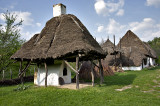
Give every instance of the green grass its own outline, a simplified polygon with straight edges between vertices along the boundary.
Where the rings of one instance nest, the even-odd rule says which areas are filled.
[[[117,73],[113,76],[109,76],[104,79],[105,81],[103,85],[99,86],[98,84],[94,87],[89,87],[78,90],[60,89],[61,88],[51,87],[36,87],[31,83],[25,83],[25,85],[29,85],[30,87],[29,89],[22,91],[12,91],[18,86],[8,86],[0,87],[0,105],[5,106],[10,105],[14,106],[25,105],[36,105],[34,106],[40,105],[51,106],[49,105],[58,106],[84,106],[82,105],[89,106],[93,106],[91,105],[98,106],[137,106],[159,106],[160,104],[160,67],[156,67],[156,68],[149,69],[145,69],[141,71],[127,71],[123,73]],[[119,89],[130,84],[132,88],[124,90],[125,91],[117,91],[114,89]]]

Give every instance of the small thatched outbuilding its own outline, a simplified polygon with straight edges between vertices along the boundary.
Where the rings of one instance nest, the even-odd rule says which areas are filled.
[[[87,61],[83,62],[82,66],[79,72],[79,78],[82,80],[92,80],[92,75],[91,74],[92,70],[92,66],[90,61]],[[104,76],[110,76],[114,75],[114,74],[113,70],[108,66],[110,65],[106,65],[103,60],[100,61],[102,61],[103,75]],[[98,63],[96,67],[94,67],[93,71],[95,79],[96,78],[100,78],[99,68],[97,66],[99,66]],[[74,78],[73,81],[75,78],[74,76]]]
[[[78,82],[78,80],[79,61],[85,61],[105,58],[106,55],[103,50],[98,43],[92,36],[87,29],[76,16],[69,14],[64,14],[66,10],[65,11],[65,7],[63,4],[53,5],[53,10],[58,8],[58,12],[62,12],[60,13],[55,13],[60,15],[54,17],[47,22],[45,26],[42,30],[40,34],[35,34],[30,40],[23,44],[21,48],[15,54],[11,56],[11,59],[14,59],[22,62],[23,61],[28,61],[28,65],[30,62],[37,63],[38,67],[38,72],[36,76],[36,80],[35,83],[42,86],[47,85],[54,85],[58,86],[61,82],[67,83],[71,83],[71,76],[70,69],[74,70],[75,71],[77,76],[76,76]],[[68,62],[76,62],[76,70],[71,67]],[[79,83],[77,82],[77,87]],[[22,70],[22,74],[23,74],[23,70],[21,69]]]
[[[104,60],[102,60],[103,67],[107,67],[104,69],[108,68],[106,69],[111,69],[115,72],[118,72],[116,71],[121,72],[123,71],[121,67],[119,67],[119,63],[120,64],[118,60],[117,62],[117,57],[122,53],[122,49],[121,51],[120,47],[118,47],[114,44],[108,39],[107,39],[105,43],[101,45],[102,49],[106,52],[108,53],[108,54]],[[115,35],[114,37],[114,43],[115,41]]]
[[[104,42],[101,46],[103,50],[107,53],[109,54],[107,55],[115,55],[121,52],[120,48],[116,47],[116,45],[114,45],[108,38],[105,42],[105,44]]]
[[[120,48],[116,47],[108,38],[105,43],[101,45],[102,49],[107,53],[108,53],[108,54],[103,62],[106,63],[111,66],[111,65],[116,64],[115,61],[116,56],[120,53],[121,53],[121,52]]]

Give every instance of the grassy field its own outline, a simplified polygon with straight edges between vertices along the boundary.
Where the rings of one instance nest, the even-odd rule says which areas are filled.
[[[18,86],[10,86],[0,87],[0,105],[5,106],[10,105],[14,106],[25,105],[41,105],[52,106],[50,105],[57,106],[84,106],[82,105],[89,106],[116,106],[114,105],[121,106],[160,106],[160,67],[155,67],[157,68],[145,69],[141,71],[127,71],[123,73],[117,73],[113,76],[105,77],[105,81],[103,85],[98,85],[98,84],[94,87],[89,87],[78,90],[60,89],[61,88],[51,87],[36,87],[31,83],[25,83],[25,85],[30,85],[29,89],[22,91],[12,91]],[[120,89],[128,86],[132,88],[130,88],[122,91],[116,91],[116,89]]]

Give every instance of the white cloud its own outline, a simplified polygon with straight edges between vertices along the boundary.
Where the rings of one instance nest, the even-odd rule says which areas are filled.
[[[9,13],[16,15],[17,15],[17,19],[16,22],[22,21],[21,20],[22,18],[23,22],[22,24],[25,25],[33,25],[34,20],[33,19],[31,16],[31,13],[29,12],[13,11]],[[0,18],[3,22],[4,20],[3,13],[0,13]]]
[[[146,2],[147,6],[151,6],[160,7],[160,0],[147,0]]]
[[[124,14],[124,10],[123,9],[119,9],[119,11],[115,14],[118,16],[123,16]]]
[[[20,37],[26,40],[32,39],[30,38],[32,37],[36,34],[41,32],[38,31],[33,31],[35,32],[31,31],[33,32],[27,31],[26,31],[22,28],[20,32],[22,36]]]
[[[143,20],[138,22],[139,21],[135,22],[131,22],[125,25],[121,24],[115,20],[113,19],[109,19],[109,21],[108,26],[107,24],[105,28],[105,25],[103,29],[107,32],[103,35],[114,35],[116,36],[116,40],[118,41],[116,41],[118,44],[119,37],[125,36],[124,35],[128,29],[129,30],[130,30],[134,32],[142,41],[146,41],[151,40],[155,37],[160,37],[160,23],[156,22],[154,19],[150,18],[144,18]],[[103,36],[103,38],[108,38],[105,36]],[[100,41],[100,36],[98,40]],[[112,38],[111,36],[111,40],[113,40]]]
[[[102,25],[98,26],[97,32],[98,31],[99,32],[103,32],[104,31],[104,27],[105,26]]]
[[[20,31],[21,36],[22,34],[21,38],[28,40],[35,34],[40,32],[41,23],[35,23],[34,19],[32,18],[32,14],[29,12],[14,11],[13,11],[9,13],[16,15],[17,15],[17,19],[15,23],[19,22],[21,19],[24,20],[22,24],[23,25],[18,28]],[[5,21],[4,16],[3,18],[3,13],[0,13],[0,20]],[[32,27],[33,28],[28,28],[28,27]],[[37,27],[38,25],[38,29]]]
[[[104,0],[97,0],[94,6],[97,14],[101,14],[105,16],[108,14],[108,11],[106,7],[106,2],[105,4]]]
[[[97,14],[105,16],[109,16],[111,13],[118,12],[120,13],[119,14],[121,14],[117,16],[123,15],[124,11],[125,10],[121,10],[120,12],[119,11],[119,9],[123,9],[122,8],[124,5],[124,0],[118,0],[120,1],[116,3],[114,2],[112,1],[114,0],[106,2],[103,0],[96,0],[96,4],[95,2],[94,6]]]
[[[0,13],[0,20],[5,21],[3,14],[4,13]]]
[[[23,25],[33,25],[33,21],[34,21],[31,17],[31,13],[30,12],[26,12],[16,11],[12,13],[18,14],[17,21],[20,21],[21,19],[24,20],[23,23]]]
[[[111,35],[115,34],[119,34],[125,27],[125,25],[122,25],[114,20],[115,19],[109,19],[109,24],[107,25],[106,32],[109,34],[113,34]]]
[[[132,29],[132,30],[137,32],[143,30],[150,29],[154,28],[154,20],[150,18],[144,18],[142,22],[135,22],[129,23],[129,25]]]
[[[35,24],[39,27],[41,27],[41,23],[37,23]]]
[[[146,41],[151,40],[155,37],[160,37],[160,23],[156,23],[156,21],[151,18],[145,18],[140,22],[133,22],[129,23],[128,27],[134,32],[138,34],[137,35],[143,40]]]

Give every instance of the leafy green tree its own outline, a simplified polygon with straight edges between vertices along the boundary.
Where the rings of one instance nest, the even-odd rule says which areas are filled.
[[[160,64],[160,37],[155,37],[152,41],[148,41],[149,44],[155,51],[157,53],[158,59],[156,59],[156,63]]]
[[[4,24],[0,24],[0,73],[3,70],[7,70],[14,67],[13,65],[9,65],[14,61],[9,59],[11,58],[10,57],[19,49],[22,44],[23,42],[24,44],[24,40],[20,39],[21,34],[20,33],[20,28],[19,28],[22,24],[23,20],[22,20],[18,22],[16,21],[17,19],[17,15],[13,14],[11,14],[11,13],[7,11],[8,12],[3,13],[4,20],[5,20]]]

